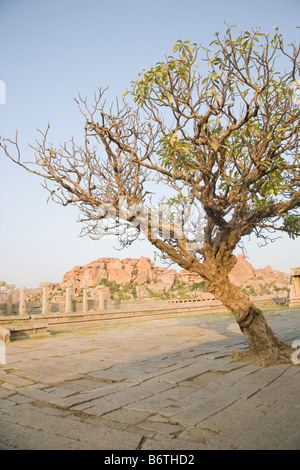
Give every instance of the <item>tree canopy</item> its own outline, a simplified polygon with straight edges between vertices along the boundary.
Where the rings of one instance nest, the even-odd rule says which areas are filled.
[[[228,275],[236,260],[232,253],[246,235],[253,233],[266,240],[275,232],[284,232],[294,239],[300,235],[300,191],[299,128],[300,106],[299,99],[300,45],[285,45],[282,36],[276,29],[271,36],[258,30],[237,32],[236,27],[229,27],[223,37],[218,33],[207,48],[188,41],[178,40],[170,54],[147,71],[143,71],[126,92],[109,107],[106,102],[104,88],[98,89],[92,104],[79,96],[77,103],[85,120],[84,143],[79,145],[72,139],[70,145],[55,146],[48,142],[49,127],[34,144],[35,160],[32,164],[23,164],[18,142],[2,138],[0,144],[6,155],[28,171],[43,177],[51,198],[60,204],[78,206],[84,226],[83,232],[97,239],[109,233],[117,234],[123,245],[131,243],[142,233],[163,255],[183,268],[196,272],[205,279],[208,290],[233,311],[243,332],[248,328],[248,342],[257,345],[255,334],[263,323],[267,336],[271,334],[256,308],[229,284]],[[266,337],[261,338],[260,347],[266,343]]]
[[[171,188],[171,194],[165,201],[165,207],[198,204],[205,216],[205,225],[202,220],[203,237],[193,237],[193,251],[200,257],[204,255],[203,242],[219,247],[223,239],[231,252],[243,237],[253,232],[259,237],[266,237],[273,231],[287,232],[292,239],[300,235],[300,217],[297,211],[300,204],[299,179],[299,126],[300,106],[296,92],[299,85],[299,48],[292,44],[285,49],[282,37],[276,30],[272,37],[259,31],[243,31],[234,37],[235,27],[229,27],[223,39],[218,33],[207,49],[187,41],[178,41],[173,49],[174,54],[167,56],[148,71],[144,71],[115,105],[107,110],[104,89],[99,89],[95,94],[95,102],[91,105],[80,97],[77,101],[85,120],[85,145],[77,145],[72,138],[70,149],[66,145],[56,148],[47,141],[48,129],[34,147],[36,154],[35,165],[26,168],[55,183],[50,189],[52,199],[64,205],[73,204],[78,205],[86,225],[85,231],[96,238],[115,229],[115,224],[110,217],[110,225],[102,226],[103,214],[113,215],[118,222],[118,233],[125,244],[134,240],[133,225],[137,236],[142,228],[146,231],[149,224],[163,230],[149,194],[149,181],[161,182]],[[167,244],[174,248],[175,226],[170,216],[175,210],[164,211],[164,224],[169,223]],[[1,145],[9,156],[8,141],[2,138]],[[127,210],[120,210],[120,199],[127,201]],[[141,220],[141,205],[148,222]],[[163,252],[168,248],[160,244]],[[21,164],[20,157],[13,157]],[[180,250],[178,239],[175,247]]]

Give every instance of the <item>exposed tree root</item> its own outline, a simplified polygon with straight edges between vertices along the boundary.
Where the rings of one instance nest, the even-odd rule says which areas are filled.
[[[232,353],[231,358],[231,362],[248,362],[252,364],[258,365],[262,367],[267,367],[272,365],[281,364],[292,364],[292,356],[293,350],[290,346],[286,345],[286,347],[281,349],[273,349],[269,351],[253,352],[249,350],[242,352],[236,352]]]

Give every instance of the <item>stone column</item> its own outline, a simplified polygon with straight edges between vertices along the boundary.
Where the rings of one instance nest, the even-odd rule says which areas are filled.
[[[13,289],[17,286],[13,285],[7,285],[6,283],[7,293],[7,315],[12,315],[12,306],[13,308],[12,299],[12,293]]]
[[[84,276],[82,285],[81,287],[83,295],[83,313],[87,313],[88,309],[88,299],[87,295],[88,283],[88,277],[86,276]]]
[[[66,314],[74,312],[73,311],[73,303],[72,294],[73,286],[70,282],[66,284],[66,295],[65,312]]]
[[[104,310],[105,305],[104,302],[104,297],[103,292],[104,286],[98,286],[98,296],[99,304],[98,302],[99,308],[100,311]]]
[[[110,300],[110,291],[108,287],[102,286],[98,286],[99,290],[99,310],[101,311],[105,310],[107,300]]]
[[[7,284],[3,281],[0,281],[0,291],[1,293],[1,288]],[[0,313],[0,317],[3,313],[4,315],[4,312],[1,308]]]
[[[88,309],[88,304],[87,291],[87,287],[85,286],[82,287],[83,297],[83,313],[87,313]]]
[[[6,284],[4,281],[0,281],[0,291],[1,293],[1,288],[7,285]]]
[[[290,291],[289,306],[292,307],[300,305],[300,267],[296,267],[298,268],[292,268],[291,271],[292,271],[291,278],[291,286]]]
[[[20,290],[19,308],[19,315],[22,316],[22,315],[26,315],[26,287],[21,287]]]
[[[43,314],[47,315],[49,312],[49,305],[48,296],[49,298],[48,289],[52,283],[48,282],[42,282],[38,284],[43,288],[42,301],[42,314]]]

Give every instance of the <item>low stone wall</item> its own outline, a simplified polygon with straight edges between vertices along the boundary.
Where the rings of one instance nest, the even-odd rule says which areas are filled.
[[[21,324],[15,323],[11,325],[7,325],[7,328],[10,332],[10,340],[25,339],[37,337],[51,336],[48,330],[48,323],[33,323],[29,321]]]
[[[122,311],[161,308],[166,308],[172,305],[181,306],[190,305],[202,307],[219,307],[224,308],[221,302],[212,297],[206,297],[198,299],[174,299],[162,300],[150,299],[121,301],[103,300],[100,308],[99,301],[92,299],[88,299],[86,305],[86,309],[84,309],[84,303],[82,299],[72,299],[71,305],[66,313],[66,305],[64,301],[58,302],[49,302],[47,312],[43,313],[42,302],[26,302],[25,307],[25,315],[34,316],[49,314],[81,313],[85,312],[106,311]],[[274,305],[279,304],[273,298],[265,297],[254,297],[250,299],[257,305]],[[10,315],[19,315],[19,303],[13,303]],[[0,317],[7,316],[6,309],[6,304],[2,303],[0,306]],[[281,299],[280,305],[286,305],[286,299]]]
[[[151,319],[161,319],[170,316],[185,316],[202,314],[206,314],[208,312],[215,313],[226,311],[225,306],[213,307],[199,306],[195,308],[195,304],[190,305],[187,304],[178,306],[170,305],[163,307],[156,307],[152,305],[151,308],[122,310],[91,311],[84,313],[53,314],[44,315],[46,314],[37,315],[34,317],[28,317],[22,320],[23,328],[25,331],[26,322],[29,327],[31,323],[38,324],[38,323],[47,324],[49,328],[56,325],[82,323],[97,321],[111,321],[116,320],[121,321]],[[17,323],[21,320],[19,316],[6,316],[0,320],[3,326],[9,329],[13,322]]]

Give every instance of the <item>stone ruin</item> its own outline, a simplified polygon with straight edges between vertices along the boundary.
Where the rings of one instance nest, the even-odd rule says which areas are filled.
[[[19,288],[19,298],[18,302],[13,302],[13,293],[16,286],[0,280],[0,292],[2,288],[6,289],[6,303],[0,303],[0,317],[5,315],[5,317],[18,315],[19,318],[29,316],[33,313],[38,313],[44,316],[50,315],[53,313],[66,314],[81,313],[85,314],[90,311],[99,312],[109,309],[120,309],[120,303],[124,304],[124,309],[129,301],[120,301],[118,305],[111,300],[109,287],[102,285],[98,285],[95,289],[95,295],[94,299],[88,298],[89,280],[85,276],[80,285],[67,281],[64,283],[65,293],[65,299],[59,302],[51,300],[49,295],[52,284],[49,282],[42,282],[38,285],[42,288],[41,302],[29,302],[26,298],[27,289],[24,287]],[[287,305],[290,307],[300,306],[300,267],[291,269],[290,291]],[[219,303],[210,293],[200,294],[196,300],[198,302],[215,302]],[[182,300],[168,300],[172,303],[196,301],[191,299],[184,299]],[[74,293],[79,290],[79,286],[81,295],[80,299],[74,297]],[[142,304],[142,300],[138,300],[133,303]],[[134,308],[132,302],[130,308]],[[156,305],[159,304],[155,298]]]
[[[292,307],[296,306],[300,306],[300,267],[296,267],[298,268],[292,268],[291,271],[291,284],[290,291],[289,306]]]
[[[14,285],[10,285],[3,281],[0,281],[0,290],[4,287],[6,290],[6,304],[0,304],[0,316],[16,316],[23,317],[27,316],[35,310],[46,316],[57,311],[63,314],[70,314],[74,313],[78,310],[75,306],[75,301],[73,295],[74,287],[70,281],[65,284],[66,292],[64,302],[51,302],[49,299],[49,289],[52,284],[49,282],[41,282],[39,285],[42,289],[41,303],[37,303],[37,308],[34,308],[33,303],[26,301],[26,287],[21,287],[19,290],[19,301],[13,304],[13,292],[16,286]],[[106,302],[110,300],[110,292],[109,288],[102,286],[98,286],[97,289],[98,294],[96,299],[92,301],[93,310],[101,311],[106,309]],[[83,285],[81,290],[82,292],[82,301],[80,302],[82,309],[80,309],[82,313],[87,313],[89,309],[89,304],[87,294],[87,286]]]

